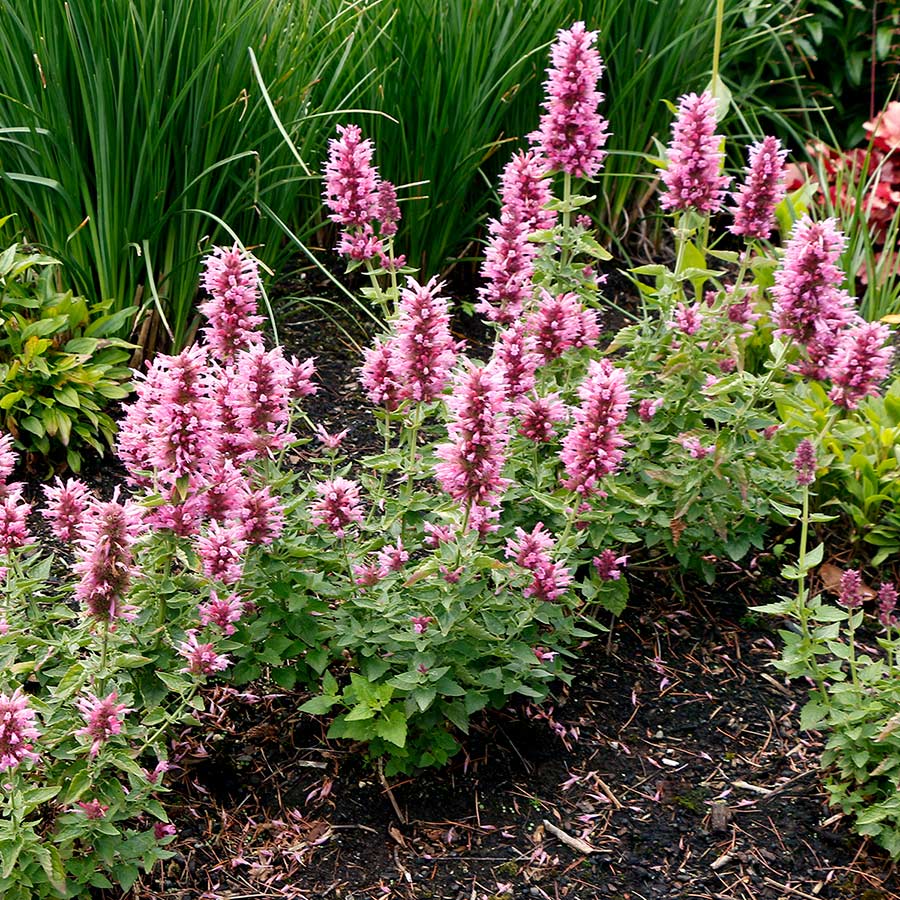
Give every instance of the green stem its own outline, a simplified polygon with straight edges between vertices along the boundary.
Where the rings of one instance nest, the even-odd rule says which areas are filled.
[[[101,628],[101,655],[98,676],[97,693],[102,696],[104,692],[105,683],[107,672],[109,633],[109,620],[104,618]]]
[[[724,0],[717,0],[716,9],[712,71],[712,80],[714,89],[719,78],[719,68],[724,18]]]
[[[570,206],[572,191],[572,175],[568,172],[564,172],[563,187],[563,212],[562,219],[563,233],[560,260],[562,266],[568,265],[569,260],[569,242],[571,223],[571,213]]]
[[[859,686],[855,638],[855,622],[856,612],[850,608],[848,618],[848,634],[850,654],[849,661],[852,686],[858,691]]]

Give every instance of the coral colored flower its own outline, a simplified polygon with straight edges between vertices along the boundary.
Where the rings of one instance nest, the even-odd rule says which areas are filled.
[[[446,402],[453,416],[448,426],[449,441],[438,446],[435,452],[440,461],[434,469],[442,488],[456,500],[469,508],[470,514],[478,506],[492,507],[510,482],[501,476],[509,440],[508,421],[505,405],[502,377],[492,366],[480,367],[468,360],[457,377],[451,394]]]
[[[84,813],[87,818],[93,820],[98,820],[103,818],[109,809],[108,805],[101,804],[96,798],[89,801],[77,801],[76,805],[79,807],[80,811]]]
[[[91,758],[97,757],[101,747],[110,737],[121,733],[124,716],[133,711],[124,704],[117,703],[118,696],[115,691],[102,699],[89,692],[85,696],[78,699],[76,704],[86,723],[85,727],[76,730],[75,734],[91,742],[89,754]]]
[[[894,584],[890,582],[881,584],[878,593],[879,610],[878,615],[879,620],[885,628],[894,627],[897,623],[897,618],[895,613],[898,597],[898,593]]]
[[[349,525],[362,522],[363,518],[360,495],[360,485],[356,482],[342,477],[338,477],[318,484],[314,487],[320,498],[311,507],[311,520],[314,525],[326,527],[339,538],[343,538]]]
[[[860,573],[856,570],[847,570],[842,573],[840,581],[840,588],[838,602],[847,608],[852,609],[861,606],[863,602],[863,588]]]
[[[587,375],[577,391],[583,403],[574,412],[575,424],[565,437],[560,455],[568,477],[563,483],[569,489],[587,497],[599,492],[599,480],[617,470],[623,455],[622,448],[626,442],[619,432],[619,427],[625,420],[630,396],[623,371],[616,369],[608,359],[590,362]]]
[[[423,634],[434,620],[434,618],[429,616],[419,616],[415,617],[411,617],[410,620],[413,625],[413,629],[416,634]]]
[[[47,503],[41,514],[49,521],[51,529],[55,537],[64,542],[71,542],[79,535],[81,526],[90,501],[90,493],[86,485],[76,479],[70,479],[63,483],[58,477],[54,486],[45,485],[43,489]]]
[[[209,600],[199,605],[198,614],[200,623],[205,626],[213,625],[217,627],[227,636],[234,634],[236,630],[234,624],[240,620],[244,610],[244,605],[236,593],[232,593],[226,598],[220,598],[215,590],[211,590]]]
[[[601,552],[599,556],[593,558],[592,562],[597,571],[600,578],[605,581],[618,580],[621,578],[621,569],[627,565],[628,555],[617,556],[612,549],[606,549]]]
[[[860,400],[869,395],[877,393],[877,385],[888,376],[893,353],[890,330],[887,325],[874,322],[863,322],[843,332],[833,354],[827,364],[827,373],[834,385],[828,396],[838,405],[850,409],[856,408]]]
[[[456,360],[456,345],[451,335],[448,302],[440,293],[443,285],[434,278],[422,286],[410,277],[400,296],[395,342],[392,348],[392,364],[397,379],[400,383],[400,397],[426,403],[439,396],[446,385]]]
[[[200,311],[209,321],[202,331],[214,356],[221,360],[231,359],[237,351],[262,342],[264,338],[257,328],[264,320],[257,313],[260,293],[258,264],[254,258],[235,243],[231,249],[216,246],[204,261],[204,271],[201,283],[211,298],[198,306]]]
[[[745,181],[737,193],[732,194],[737,204],[733,209],[734,222],[729,229],[733,234],[741,235],[748,239],[768,239],[775,221],[775,208],[785,195],[785,161],[788,151],[782,148],[778,138],[767,136],[762,141],[754,143],[749,150],[749,158]]]
[[[795,226],[787,243],[782,265],[774,274],[772,317],[776,326],[776,335],[788,337],[806,348],[809,361],[800,367],[806,375],[820,379],[826,377],[828,363],[839,342],[841,331],[854,320],[851,297],[840,287],[845,277],[837,264],[846,241],[833,217],[816,223],[805,215]]]
[[[111,621],[119,617],[130,618],[130,612],[123,604],[135,570],[132,548],[136,539],[145,529],[142,510],[129,499],[119,504],[117,488],[110,502],[95,502],[90,506],[83,523],[82,537],[77,546],[78,557],[73,571],[81,577],[75,591],[76,598],[83,604],[88,615],[101,621]]]
[[[378,551],[377,558],[380,577],[385,577],[391,573],[401,571],[406,563],[409,559],[409,553],[403,547],[402,539],[398,539],[396,544],[385,545]]]
[[[506,399],[511,402],[534,388],[536,372],[544,360],[537,352],[537,342],[534,336],[529,333],[527,323],[520,319],[498,332],[493,348],[492,363],[502,375]]]
[[[396,338],[378,338],[372,347],[364,349],[364,364],[361,370],[360,381],[370,402],[377,406],[381,406],[389,413],[397,409],[402,399],[402,386],[398,374],[397,343]]]
[[[232,585],[238,582],[243,574],[243,555],[249,547],[240,523],[225,525],[213,520],[208,526],[205,533],[196,541],[196,548],[205,576],[211,580],[227,585]]]
[[[816,476],[817,463],[815,447],[809,439],[804,439],[798,445],[793,462],[793,465],[796,472],[796,482],[801,486],[812,484]]]
[[[529,396],[521,399],[516,408],[519,418],[518,433],[536,443],[544,443],[550,441],[555,435],[555,425],[566,420],[568,412],[558,393],[552,392],[544,396]]]
[[[35,712],[30,708],[27,696],[18,686],[11,695],[0,693],[0,772],[14,769],[25,760],[39,760],[39,755],[33,751],[32,741],[41,736],[35,725]]]
[[[4,494],[0,494],[0,555],[19,549],[27,544],[31,538],[27,523],[27,518],[31,511],[31,505],[22,499],[20,485],[14,485]]]
[[[606,122],[597,110],[604,97],[596,88],[603,71],[601,59],[594,46],[598,33],[586,31],[583,22],[576,22],[568,29],[560,30],[551,51],[552,66],[547,70],[546,93],[539,129],[528,137],[532,142],[538,144],[551,169],[583,178],[593,178],[600,170],[605,154],[603,148],[608,138]]]
[[[716,133],[715,101],[709,91],[698,95],[693,93],[682,96],[679,101],[678,117],[673,124],[672,139],[668,149],[668,167],[658,171],[667,189],[659,201],[664,210],[682,211],[691,209],[703,213],[720,211],[730,179],[719,174],[724,157],[721,147],[722,137]]]
[[[224,670],[230,665],[230,658],[225,654],[217,654],[212,643],[198,643],[195,630],[191,629],[186,632],[187,640],[180,642],[177,646],[177,651],[189,664],[180,671],[197,675],[211,675]]]
[[[868,133],[875,147],[885,152],[900,151],[900,101],[893,100],[889,103],[881,113],[863,125],[864,130]]]

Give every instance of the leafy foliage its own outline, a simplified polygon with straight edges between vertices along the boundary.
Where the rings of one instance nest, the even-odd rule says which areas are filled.
[[[62,450],[66,465],[78,472],[85,446],[101,454],[111,447],[116,425],[106,409],[110,402],[128,396],[131,373],[126,365],[132,346],[114,336],[135,310],[127,308],[111,315],[109,302],[95,303],[57,288],[59,264],[56,260],[13,243],[0,256],[0,419],[5,430],[13,434],[21,447],[42,457],[58,459]]]

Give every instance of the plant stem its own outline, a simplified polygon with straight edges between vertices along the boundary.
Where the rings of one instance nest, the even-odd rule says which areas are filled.
[[[724,17],[724,0],[717,0],[716,9],[714,41],[712,68],[712,76],[713,88],[715,88],[719,78],[719,69],[723,27]]]

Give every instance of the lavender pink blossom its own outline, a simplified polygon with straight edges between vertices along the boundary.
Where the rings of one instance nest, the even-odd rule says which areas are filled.
[[[212,625],[220,629],[225,636],[233,635],[236,631],[235,623],[239,622],[244,611],[244,604],[235,592],[226,597],[220,598],[215,590],[211,590],[209,599],[198,606],[198,615],[201,625],[208,626]]]
[[[40,755],[33,751],[33,741],[40,737],[40,733],[36,727],[36,715],[29,705],[28,697],[18,686],[11,695],[0,693],[0,772],[11,770],[17,767],[26,760],[37,761]]]
[[[719,174],[724,157],[721,147],[722,137],[716,133],[716,112],[715,101],[709,92],[686,94],[679,99],[678,116],[673,124],[672,141],[668,147],[668,168],[660,170],[660,176],[666,187],[660,201],[662,209],[678,211],[694,210],[700,213],[718,212],[721,208],[730,178]]]
[[[593,360],[589,365],[587,376],[579,387],[578,394],[582,402],[574,411],[575,424],[564,438],[560,456],[568,476],[563,482],[565,487],[585,497],[598,493],[600,479],[613,473],[621,462],[625,440],[618,431],[626,417],[630,394],[627,388],[625,373],[617,368],[607,359]]]
[[[528,332],[528,326],[524,320],[520,319],[498,332],[493,348],[492,363],[502,375],[506,399],[511,402],[534,388],[537,370],[544,360],[537,351],[537,342],[534,336]]]
[[[850,569],[843,572],[841,576],[838,600],[839,603],[849,609],[853,609],[862,605],[863,601],[863,589],[861,577],[859,571]]]
[[[556,434],[555,426],[568,418],[568,410],[557,392],[552,392],[543,396],[531,395],[521,398],[516,406],[519,421],[517,430],[519,434],[536,443],[545,443],[551,440]]]
[[[528,329],[535,339],[537,351],[546,363],[570,349],[596,345],[599,334],[599,320],[597,311],[585,308],[576,294],[571,292],[561,293],[555,296],[542,288],[539,304],[527,321]]]
[[[596,88],[603,71],[601,58],[594,46],[598,33],[585,30],[584,22],[576,22],[568,29],[560,30],[551,51],[551,67],[547,70],[546,97],[538,130],[528,137],[539,146],[551,169],[582,178],[593,178],[599,171],[605,156],[603,149],[608,137],[607,124],[597,110],[604,97]]]
[[[336,127],[340,137],[329,140],[329,154],[325,169],[324,200],[331,212],[330,218],[341,225],[361,227],[371,222],[379,214],[379,200],[377,192],[378,177],[372,162],[374,148],[371,140],[363,139],[359,127],[354,125],[340,125]]]
[[[218,654],[213,643],[198,643],[195,630],[191,629],[186,632],[186,640],[178,643],[176,650],[189,663],[181,671],[189,674],[200,675],[212,675],[225,669],[229,666],[231,661],[227,654]]]
[[[395,544],[387,544],[378,551],[377,555],[377,559],[379,574],[382,578],[387,576],[392,573],[401,571],[406,563],[409,559],[409,552],[404,548],[402,540],[398,538]]]
[[[64,483],[57,477],[55,486],[45,485],[43,489],[46,500],[46,504],[42,511],[43,516],[48,520],[52,532],[56,538],[67,543],[77,539],[86,512],[90,503],[90,493],[86,485],[77,479],[69,479]]]
[[[399,360],[397,356],[397,338],[377,338],[373,346],[364,350],[364,363],[361,370],[360,382],[369,400],[373,405],[382,407],[389,413],[395,411],[402,400],[402,385],[398,372]]]
[[[111,737],[122,733],[123,717],[133,711],[124,704],[117,703],[118,696],[115,691],[102,699],[87,691],[85,696],[78,699],[76,705],[84,718],[85,726],[75,732],[76,736],[84,738],[91,743],[89,754],[91,758],[97,757],[102,745]]]
[[[797,485],[804,486],[812,484],[816,478],[817,463],[815,447],[809,439],[804,439],[798,444],[793,461],[793,466],[795,470]]]
[[[205,533],[196,540],[196,548],[204,574],[210,580],[226,585],[236,584],[243,576],[243,556],[248,548],[243,529],[239,523],[224,525],[212,520],[207,527]]]
[[[785,161],[788,151],[782,148],[778,138],[767,136],[762,140],[753,144],[749,150],[749,158],[745,181],[737,193],[732,194],[737,206],[732,209],[734,221],[729,230],[734,234],[743,236],[748,239],[768,239],[775,221],[775,208],[785,195]]]
[[[600,578],[605,581],[618,580],[621,578],[621,570],[626,566],[628,559],[628,555],[617,556],[613,550],[609,549],[605,549],[598,556],[593,558],[593,564],[597,571]]]
[[[878,619],[885,628],[890,628],[896,626],[897,622],[896,610],[898,598],[898,593],[895,585],[891,582],[886,582],[881,584],[877,595],[878,601]]]
[[[837,405],[850,409],[856,408],[862,399],[877,392],[877,386],[889,375],[893,351],[891,344],[891,333],[888,325],[875,322],[862,322],[842,332],[835,349],[827,364],[827,373],[833,385],[828,397]]]
[[[7,486],[6,494],[0,494],[0,555],[8,554],[23,547],[30,541],[31,537],[27,522],[27,518],[31,511],[31,505],[23,499],[20,486],[17,484],[11,487]]]
[[[311,508],[311,522],[317,526],[324,526],[339,538],[343,538],[350,524],[362,523],[363,517],[359,483],[342,477],[337,477],[314,486],[319,498]]]

